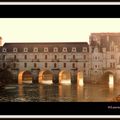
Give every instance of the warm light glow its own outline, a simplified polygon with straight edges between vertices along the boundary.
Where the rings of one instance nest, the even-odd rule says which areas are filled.
[[[30,80],[25,80],[27,81],[23,81],[23,83],[32,84],[32,80],[28,81]]]
[[[61,80],[61,84],[68,85],[72,84],[71,83],[71,80]]]
[[[83,80],[83,78],[80,78],[79,81],[79,85],[82,86],[84,85]]]
[[[53,84],[53,81],[51,80],[42,80],[41,83],[44,84]]]
[[[111,73],[109,76],[109,85],[110,89],[112,87],[114,87],[114,77]]]
[[[78,72],[77,77],[77,84],[81,86],[84,86],[83,73],[84,72]]]

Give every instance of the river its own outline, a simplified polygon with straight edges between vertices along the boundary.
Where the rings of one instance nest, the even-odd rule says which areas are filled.
[[[8,84],[0,93],[0,102],[108,102],[112,101],[114,97],[120,94],[120,85],[117,85],[113,88],[111,88],[107,85],[103,85],[87,84],[83,86],[75,85],[60,85],[54,84],[50,85],[36,84],[22,84],[24,85],[12,84],[14,85]]]

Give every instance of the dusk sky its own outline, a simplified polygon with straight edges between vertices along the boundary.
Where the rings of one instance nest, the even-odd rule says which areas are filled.
[[[3,43],[6,42],[80,42],[84,41],[88,42],[90,33],[97,32],[120,32],[120,19],[118,18],[0,18],[0,35],[3,39]]]

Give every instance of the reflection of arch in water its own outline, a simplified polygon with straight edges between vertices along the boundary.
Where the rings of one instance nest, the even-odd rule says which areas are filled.
[[[71,84],[71,73],[69,71],[63,70],[61,72],[60,70],[59,77],[59,83],[62,84]]]
[[[81,86],[85,85],[84,84],[83,72],[82,71],[78,71],[80,72],[77,72],[77,84]]]
[[[107,71],[103,74],[102,79],[102,83],[109,84],[114,84],[115,78],[114,72],[111,71]]]
[[[33,78],[31,72],[29,71],[21,71],[20,73],[19,71],[18,78],[18,84],[27,83],[32,83]]]
[[[43,71],[39,72],[38,81],[39,83],[48,84],[52,84],[53,82],[53,73],[49,70],[41,70]]]

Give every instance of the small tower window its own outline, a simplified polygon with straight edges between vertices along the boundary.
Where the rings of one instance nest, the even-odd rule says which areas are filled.
[[[13,48],[13,52],[17,52],[17,48]]]
[[[58,52],[58,48],[56,46],[53,50],[54,52]]]
[[[87,52],[87,47],[83,47],[83,52]]]
[[[38,52],[38,48],[34,48],[33,52]]]
[[[67,48],[65,46],[63,49],[63,52],[67,52]]]
[[[24,48],[24,52],[28,52],[28,48]]]
[[[76,52],[76,48],[74,47],[72,47],[72,52]]]
[[[7,52],[7,50],[8,49],[4,48],[3,47],[2,52]]]
[[[48,52],[48,48],[46,48],[48,47],[44,48],[44,52]]]

